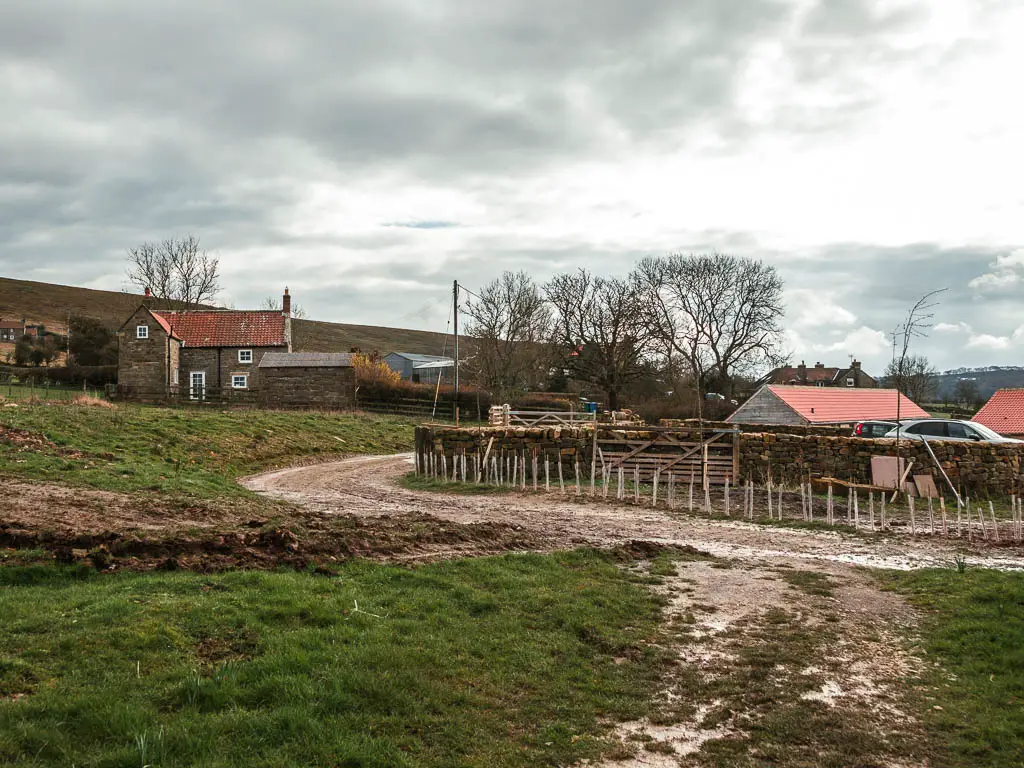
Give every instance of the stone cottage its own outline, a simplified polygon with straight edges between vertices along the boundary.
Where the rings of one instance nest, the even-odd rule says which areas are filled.
[[[181,394],[200,401],[214,395],[223,396],[259,388],[259,364],[268,352],[291,353],[291,300],[286,287],[281,311],[192,310],[178,311],[152,310],[145,304],[139,307],[118,331],[119,351],[118,390],[123,396],[140,399],[152,399]]]

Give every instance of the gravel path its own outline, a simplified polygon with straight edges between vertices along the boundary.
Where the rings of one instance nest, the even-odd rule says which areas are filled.
[[[342,514],[368,518],[413,513],[423,514],[458,523],[492,522],[518,525],[531,532],[545,550],[583,545],[612,546],[637,540],[676,545],[691,546],[717,556],[744,559],[793,559],[899,569],[950,566],[958,553],[964,553],[970,565],[1003,569],[1024,569],[1024,554],[1021,550],[968,548],[966,542],[954,539],[946,540],[928,537],[852,535],[838,532],[777,528],[736,521],[710,520],[680,512],[559,494],[505,493],[476,495],[410,491],[397,486],[396,479],[413,468],[411,454],[381,457],[357,457],[331,463],[287,469],[247,478],[242,482],[252,490],[301,505],[309,511],[327,515]]]

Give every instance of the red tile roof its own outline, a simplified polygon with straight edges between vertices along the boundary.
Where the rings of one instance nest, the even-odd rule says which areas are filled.
[[[975,416],[973,420],[1003,435],[1024,435],[1024,389],[1003,389],[996,392],[988,402]]]
[[[874,419],[895,419],[897,415],[897,391],[892,389],[830,388],[769,385],[768,390],[810,423],[845,423]],[[900,394],[900,418],[928,418],[929,414],[906,397]]]
[[[155,312],[149,312],[168,335],[174,338],[181,338],[177,333],[173,332],[171,327],[167,320]]]
[[[174,336],[181,339],[186,347],[254,347],[287,346],[285,334],[285,319],[280,311],[245,311],[223,310],[219,311],[170,311],[152,312],[153,316],[167,328],[172,329]]]

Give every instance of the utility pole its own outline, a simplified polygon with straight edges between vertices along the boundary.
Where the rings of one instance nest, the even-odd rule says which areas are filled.
[[[458,329],[459,295],[459,285],[457,280],[453,280],[453,306],[454,328],[454,411],[455,425],[459,427],[459,333]]]

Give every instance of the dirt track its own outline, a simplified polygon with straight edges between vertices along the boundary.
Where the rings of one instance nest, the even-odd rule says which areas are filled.
[[[518,493],[471,495],[408,491],[396,485],[396,478],[412,469],[412,456],[358,457],[332,463],[281,470],[245,479],[243,483],[252,490],[299,505],[317,516],[349,515],[364,519],[413,513],[461,524],[489,523],[521,526],[542,550],[587,545],[607,547],[638,540],[693,547],[714,555],[733,558],[800,559],[899,569],[950,565],[957,553],[966,551],[966,542],[954,539],[855,536],[838,532],[775,528],[742,522],[714,521],[669,510],[577,498],[573,495]],[[970,564],[1005,569],[1024,568],[1024,553],[1010,550],[988,551],[977,549],[966,554]],[[445,552],[422,552],[423,556],[444,556]],[[469,554],[463,547],[457,554]]]

